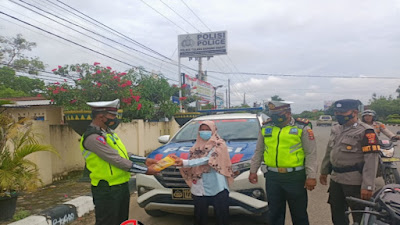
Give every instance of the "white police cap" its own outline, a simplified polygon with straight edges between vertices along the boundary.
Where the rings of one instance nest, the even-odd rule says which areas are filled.
[[[87,105],[91,106],[93,111],[106,111],[112,114],[116,114],[119,112],[117,112],[119,108],[120,104],[120,100],[118,99],[116,99],[112,101],[105,101],[91,102],[87,102]]]

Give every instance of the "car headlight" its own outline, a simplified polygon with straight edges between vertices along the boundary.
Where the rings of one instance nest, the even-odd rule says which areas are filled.
[[[248,161],[245,161],[233,164],[232,166],[232,170],[234,174],[235,177],[239,176],[242,173],[246,171],[250,170],[251,162],[251,160],[246,160]]]

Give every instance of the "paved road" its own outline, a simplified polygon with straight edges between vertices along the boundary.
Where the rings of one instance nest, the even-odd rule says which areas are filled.
[[[328,198],[327,187],[318,183],[317,188],[309,193],[309,203],[308,210],[311,224],[320,225],[326,225],[331,224],[329,205],[326,203]],[[193,224],[193,218],[190,216],[172,215],[172,214],[162,217],[152,217],[147,215],[144,210],[137,205],[136,200],[136,194],[131,196],[131,210],[130,217],[139,220],[145,225],[157,225],[161,224],[166,225],[186,225]],[[316,138],[318,149],[318,160],[320,164],[324,155],[326,146],[329,138],[330,131],[330,127],[318,127],[314,126],[314,131]],[[232,224],[235,225],[244,224],[249,225],[258,224],[249,217],[243,216],[232,217]],[[84,218],[80,221],[75,221],[72,225],[87,225],[94,224],[93,213]],[[286,224],[292,224],[290,218],[289,212],[287,212]],[[382,178],[377,178],[378,187],[383,185]],[[389,127],[393,131],[400,130],[400,127]],[[399,156],[400,152],[395,155]],[[209,224],[213,224],[211,220]]]

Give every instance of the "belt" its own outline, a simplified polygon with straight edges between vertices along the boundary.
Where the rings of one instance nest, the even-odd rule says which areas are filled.
[[[287,168],[281,168],[271,167],[267,167],[267,171],[269,171],[281,173],[285,173],[299,171],[303,170],[306,167],[302,166],[297,166],[299,167]]]
[[[350,172],[357,171],[361,173],[362,173],[363,169],[364,163],[360,163],[350,166],[338,167],[332,166],[332,170],[337,173],[345,173]]]

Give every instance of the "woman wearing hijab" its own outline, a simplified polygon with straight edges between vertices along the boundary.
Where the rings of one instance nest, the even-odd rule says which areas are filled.
[[[203,225],[207,224],[208,214],[208,206],[211,205],[214,207],[214,213],[218,225],[229,225],[229,190],[228,186],[233,182],[233,176],[231,163],[227,147],[224,140],[219,137],[215,123],[211,121],[203,121],[200,126],[195,145],[190,149],[189,160],[184,160],[177,157],[175,166],[184,166],[179,170],[189,187],[190,187],[194,202],[195,225]]]

